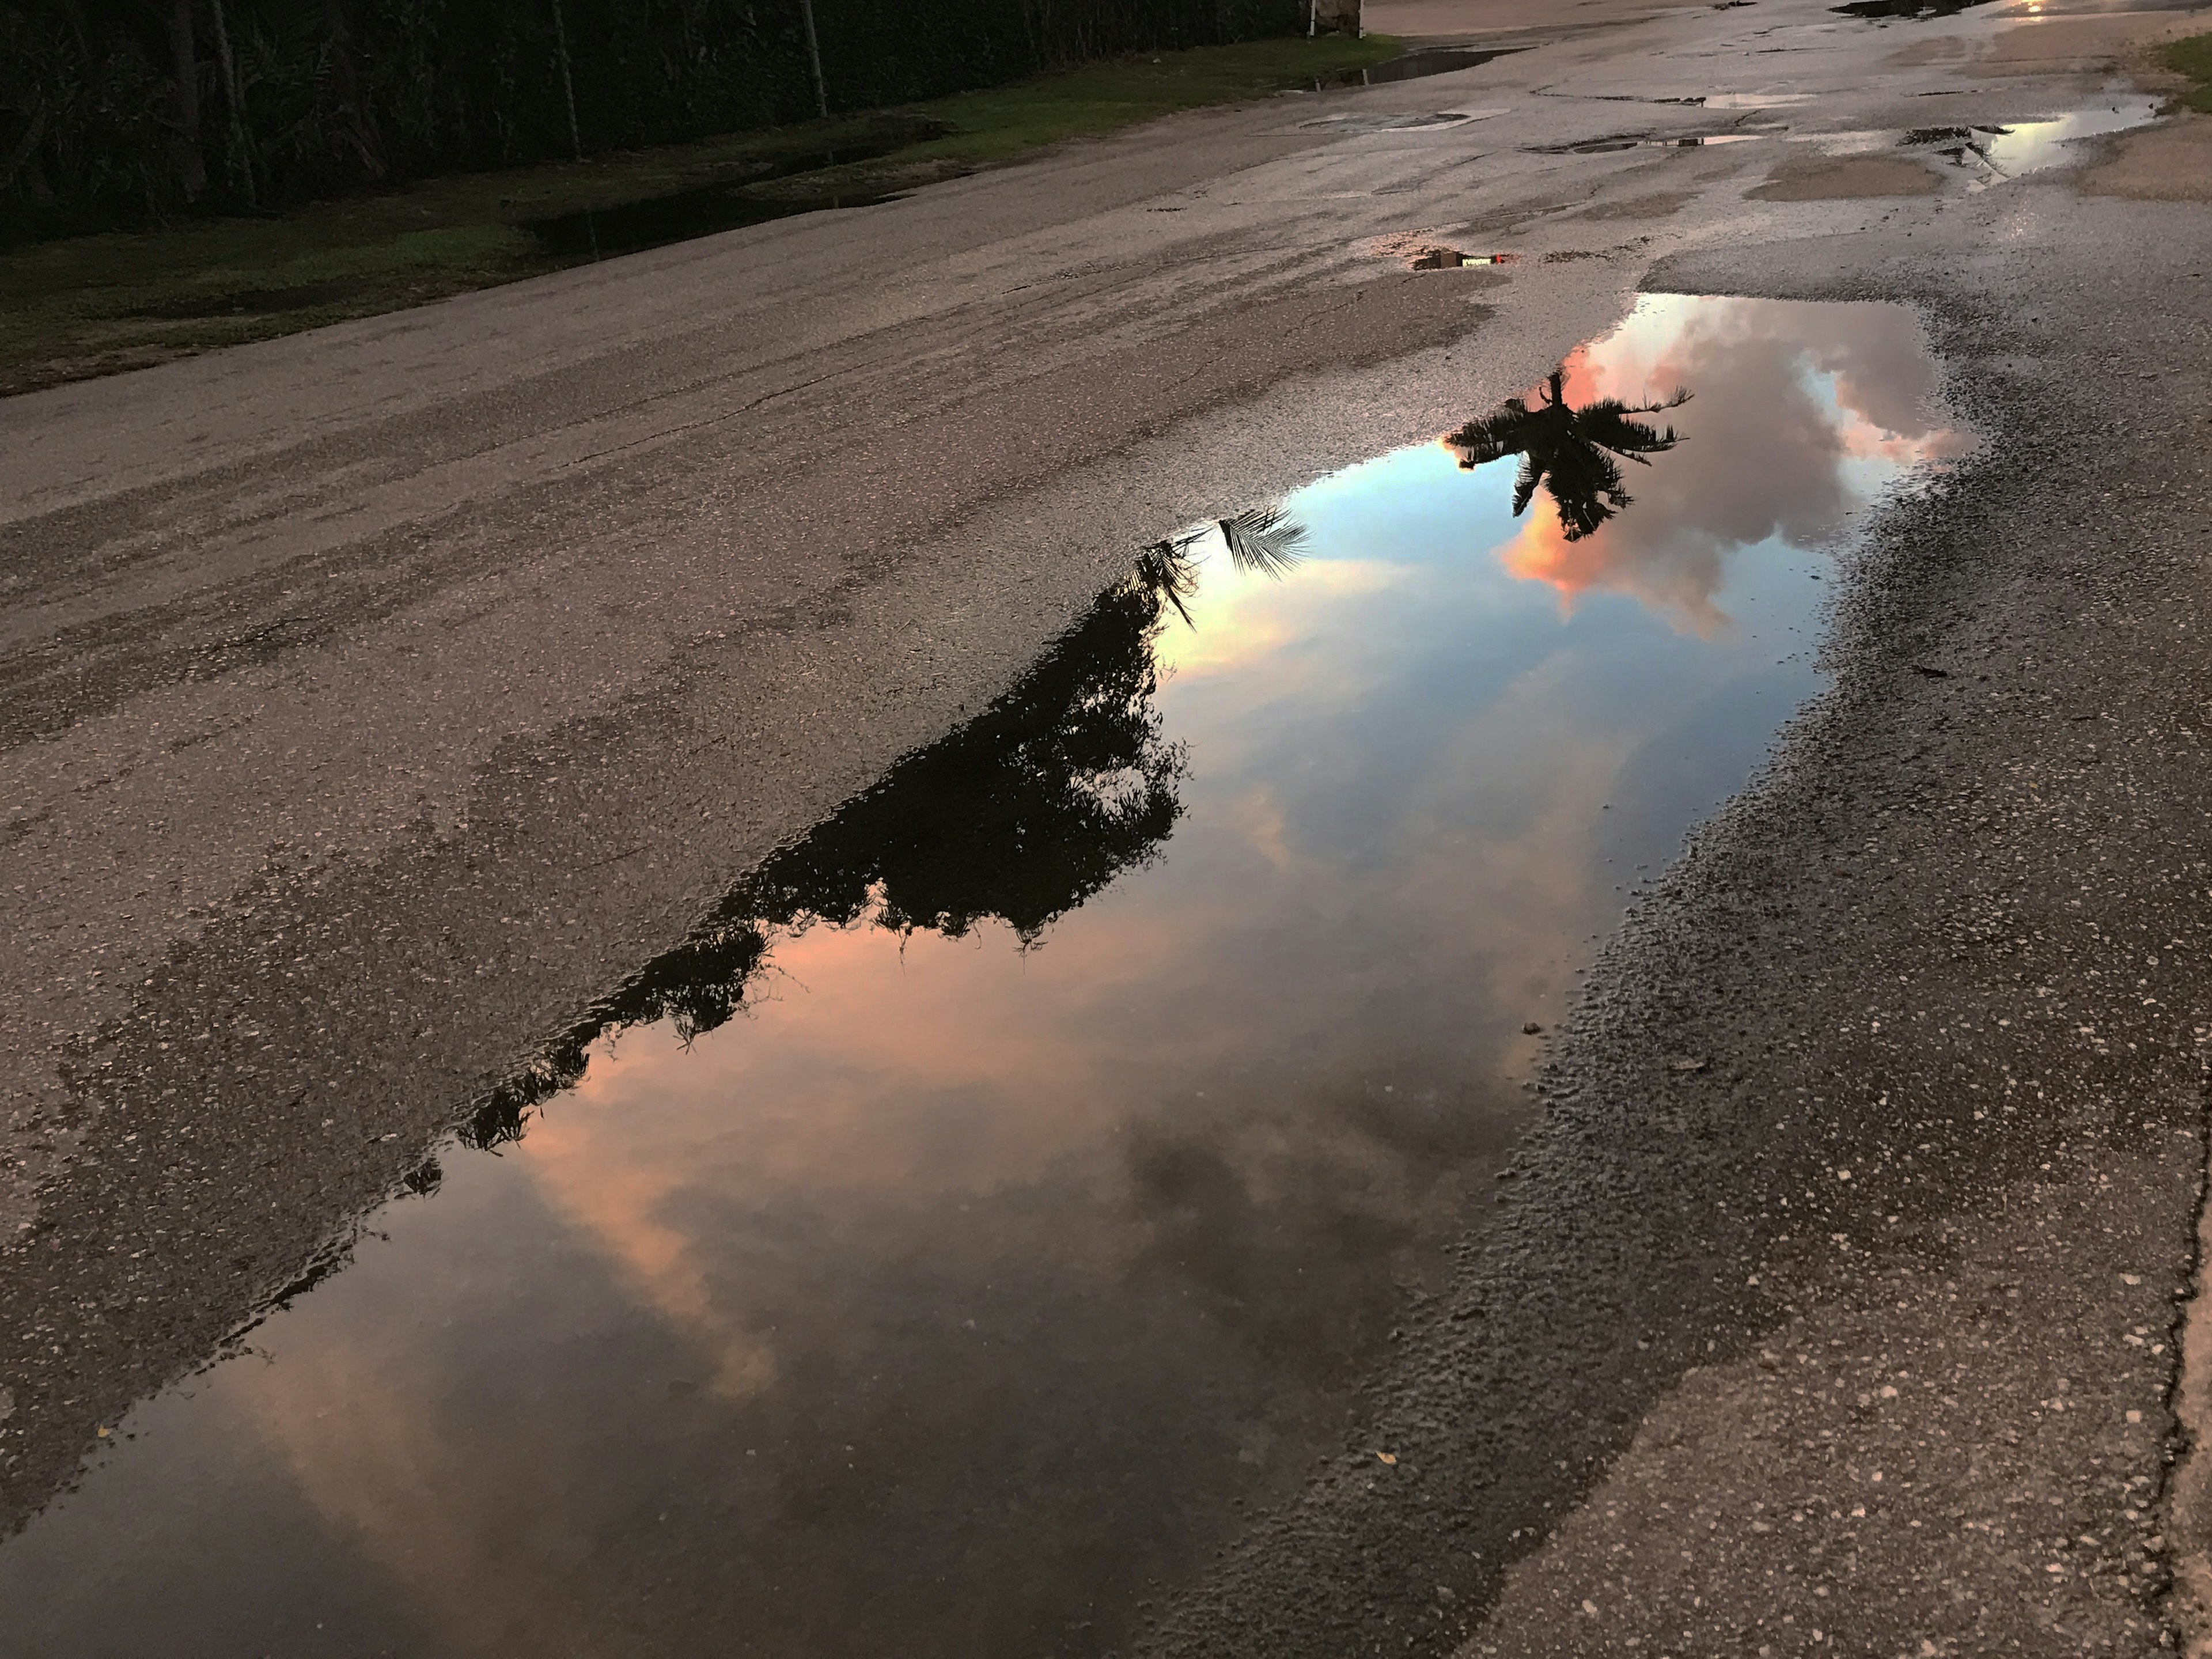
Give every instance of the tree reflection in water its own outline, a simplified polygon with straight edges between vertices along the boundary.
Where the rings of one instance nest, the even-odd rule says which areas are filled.
[[[1535,407],[1519,398],[1509,398],[1498,413],[1468,422],[1443,440],[1468,471],[1512,454],[1521,457],[1511,509],[1516,518],[1523,514],[1540,482],[1557,508],[1565,537],[1569,543],[1586,538],[1632,502],[1614,455],[1648,466],[1648,456],[1672,449],[1681,441],[1671,425],[1662,430],[1634,417],[1680,406],[1691,395],[1685,388],[1662,403],[1634,406],[1608,398],[1575,409],[1565,401],[1563,368],[1553,371]]]
[[[1182,810],[1176,787],[1186,769],[1182,746],[1163,738],[1153,646],[1170,605],[1184,618],[1199,577],[1193,549],[1217,532],[1237,570],[1280,577],[1302,558],[1306,528],[1276,508],[1249,511],[1146,548],[1130,574],[1108,590],[1009,692],[950,735],[898,762],[885,777],[739,883],[684,944],[657,959],[556,1042],[543,1060],[479,1103],[464,1137],[483,1148],[520,1138],[532,1107],[581,1079],[592,1043],[620,1028],[667,1019],[685,1041],[724,1025],[744,1004],[747,986],[766,961],[775,931],[862,921],[904,933],[921,928],[958,939],[987,918],[1004,921],[1026,945],[1036,942],[1053,921],[1152,856],[1171,832]]]

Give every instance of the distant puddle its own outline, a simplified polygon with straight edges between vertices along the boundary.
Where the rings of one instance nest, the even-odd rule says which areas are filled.
[[[548,252],[562,257],[599,258],[633,252],[809,212],[875,204],[892,197],[869,193],[776,199],[750,194],[740,185],[716,184],[648,200],[524,222],[524,226]]]
[[[2019,0],[2002,14],[2008,21],[2032,21],[2041,16],[2126,15],[2144,13],[2197,10],[2203,8],[2206,0]]]
[[[1315,82],[1316,91],[1355,86],[1386,84],[1474,68],[1505,55],[1514,49],[1480,49],[1440,48],[1417,51],[1369,68],[1345,70]]]
[[[1905,132],[1900,141],[1903,146],[1927,150],[1978,173],[1978,187],[2081,159],[2068,148],[2080,140],[2147,125],[2158,118],[2161,100],[2149,96],[2128,96],[2057,117],[2029,121],[1921,128]]]
[[[1536,95],[1583,100],[1688,106],[1717,110],[1752,110],[1793,106],[1813,101],[1816,94],[1785,92],[1688,94],[1581,94],[1540,88]]]
[[[1564,144],[1527,147],[1530,154],[1588,155],[1610,153],[1643,148],[1686,148],[1729,145],[1774,136],[1767,132],[1731,133],[1667,137],[1640,135],[1622,135]]]
[[[1521,256],[1509,252],[1485,253],[1468,253],[1449,246],[1431,246],[1420,247],[1403,256],[1407,269],[1414,270],[1482,268],[1508,265],[1518,263]]]
[[[251,1333],[249,1350],[137,1409],[83,1482],[0,1552],[10,1651],[62,1656],[707,1654],[1022,1656],[1121,1652],[1154,1606],[1357,1425],[1359,1382],[1387,1365],[1409,1285],[1439,1285],[1526,1111],[1518,1085],[1599,937],[1698,817],[1736,789],[1817,679],[1810,658],[1828,549],[1871,495],[1960,448],[1911,316],[1895,307],[1652,297],[1522,402],[1309,485],[1283,504],[1158,544],[988,711],[914,757],[741,884],[697,934],[616,997],[544,1078],[521,1081],[360,1233],[349,1263]]]
[[[864,137],[833,148],[763,157],[730,178],[658,197],[599,209],[528,219],[520,223],[548,252],[564,258],[601,258],[636,252],[808,212],[876,204],[896,194],[845,191],[772,197],[751,193],[752,186],[829,167],[879,159],[903,147],[951,131],[945,123],[923,117],[880,117]]]
[[[1298,124],[1302,129],[1333,131],[1349,133],[1364,133],[1448,128],[1492,118],[1507,112],[1501,109],[1389,113],[1365,112],[1349,112],[1304,120]]]
[[[1832,12],[1872,21],[1924,21],[1955,16],[1975,6],[1990,3],[1991,0],[1851,0],[1831,8]]]
[[[1713,94],[1696,100],[1703,107],[1717,110],[1740,109],[1749,110],[1796,106],[1812,102],[1816,94],[1807,93],[1776,92]]]

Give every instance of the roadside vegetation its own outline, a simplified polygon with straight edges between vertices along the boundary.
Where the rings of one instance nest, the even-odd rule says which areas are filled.
[[[2165,59],[2167,67],[2190,80],[2190,88],[2180,95],[2182,103],[2200,112],[2212,113],[2212,34],[2202,34],[2173,42],[2166,48]]]
[[[1113,57],[1302,35],[1309,15],[1303,0],[0,0],[0,244],[72,231],[128,228],[210,210],[255,211],[422,178],[696,140],[994,87]]]
[[[1263,96],[1386,61],[1400,51],[1393,39],[1281,39],[1121,57],[1002,87],[913,102],[882,112],[702,140],[430,179],[270,213],[180,218],[165,227],[58,238],[0,252],[0,305],[10,324],[0,335],[0,395],[105,374],[411,305],[558,269],[590,256],[551,249],[526,227],[531,221],[615,208],[715,184],[781,203],[878,194],[1010,161],[1041,147],[1193,108]],[[866,161],[806,165],[843,150],[865,153]]]

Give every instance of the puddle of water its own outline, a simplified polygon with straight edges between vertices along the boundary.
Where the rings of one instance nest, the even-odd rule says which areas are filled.
[[[1464,269],[1500,266],[1519,263],[1521,255],[1509,252],[1471,254],[1444,246],[1429,246],[1419,248],[1402,256],[1407,268],[1413,270]]]
[[[1504,108],[1400,113],[1350,112],[1312,118],[1297,124],[1303,129],[1332,131],[1350,133],[1364,133],[1454,127],[1492,118],[1507,112]]]
[[[842,165],[879,159],[908,145],[951,132],[949,124],[923,116],[878,116],[862,137],[835,148],[763,156],[729,178],[648,199],[520,222],[548,252],[564,258],[599,258],[635,252],[812,211],[870,205],[895,198],[896,193],[847,191],[772,198],[750,193],[752,186]]]
[[[1718,110],[1787,107],[1810,102],[1815,94],[1806,93],[1754,93],[1667,95],[1567,93],[1540,88],[1534,95],[1595,101],[1607,101],[1696,107]]]
[[[511,1091],[358,1235],[349,1263],[251,1332],[250,1349],[137,1408],[82,1484],[0,1550],[0,1596],[18,1652],[107,1656],[537,1653],[1104,1654],[1357,1423],[1359,1382],[1387,1366],[1408,1284],[1439,1285],[1526,1110],[1518,1085],[1599,937],[1696,818],[1741,785],[1781,722],[1819,684],[1809,658],[1829,548],[1870,496],[1962,446],[1933,403],[1936,372],[1902,307],[1651,296],[1539,390],[1453,434],[1322,478],[1283,504],[1155,547],[1001,700],[774,858],[574,1036],[547,1076]]]
[[[1343,70],[1334,76],[1316,80],[1313,86],[1316,91],[1348,87],[1386,84],[1478,67],[1516,49],[1437,48],[1413,52],[1382,64],[1364,69]]]
[[[1847,3],[1832,6],[1830,9],[1838,14],[1873,21],[1926,21],[1955,16],[1973,7],[1991,3],[1990,0],[1847,0]]]
[[[1826,155],[1844,155],[1875,153],[1895,149],[1899,137],[1894,130],[1853,130],[1838,131],[1795,133],[1789,135],[1790,141],[1814,145]]]
[[[2020,0],[2000,14],[2009,21],[2033,21],[2039,18],[2082,15],[2121,16],[2197,10],[2204,7],[2207,0]]]
[[[896,193],[862,193],[778,199],[754,195],[740,185],[714,184],[649,200],[526,221],[523,225],[549,252],[565,258],[605,258],[672,244],[809,212],[871,205],[896,198]]]
[[[1722,146],[1777,136],[1767,131],[1668,137],[1628,135],[1566,144],[1527,147],[1528,153],[1557,155],[1589,155],[1612,153],[1642,148],[1686,148]]]
[[[2079,158],[2067,148],[2082,139],[2143,126],[2157,119],[2161,100],[2150,95],[2114,98],[2099,105],[2051,118],[1994,125],[1947,125],[1910,130],[1899,141],[1905,147],[1926,149],[1978,173],[1974,187],[1982,188],[2027,173],[2063,165]]]

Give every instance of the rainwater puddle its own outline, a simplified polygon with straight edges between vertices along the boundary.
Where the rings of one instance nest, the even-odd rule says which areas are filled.
[[[1528,153],[1556,155],[1588,155],[1619,152],[1641,148],[1686,148],[1729,145],[1776,136],[1769,131],[1666,137],[1636,135],[1623,135],[1565,144],[1527,147]]]
[[[2206,0],[2020,0],[2000,14],[2010,21],[2033,21],[2045,17],[2119,16],[2194,10],[2203,8]]]
[[[896,194],[845,191],[776,197],[750,193],[757,185],[839,166],[879,159],[909,145],[951,132],[949,125],[925,116],[876,117],[860,137],[833,148],[763,156],[734,177],[647,199],[520,222],[548,252],[562,257],[595,258],[633,252],[807,212],[875,204]]]
[[[1750,110],[1798,106],[1813,101],[1816,94],[1809,93],[1778,92],[1711,94],[1697,100],[1705,108],[1718,110],[1744,109]]]
[[[872,205],[894,198],[879,192],[779,198],[749,194],[741,185],[714,184],[649,200],[527,221],[523,225],[547,252],[563,257],[598,258],[633,252],[813,211]]]
[[[357,1236],[349,1261],[250,1333],[246,1350],[135,1410],[83,1481],[0,1551],[0,1650],[11,1656],[718,1654],[1103,1655],[1358,1425],[1359,1382],[1388,1365],[1410,1284],[1438,1287],[1528,1109],[1519,1085],[1601,935],[1698,817],[1738,788],[1818,679],[1810,658],[1831,550],[1869,499],[1960,448],[1912,317],[1900,307],[1651,296],[1521,404],[1308,485],[1281,505],[1155,546],[996,705],[890,773],[740,885],[692,939],[619,994],[545,1077],[520,1082]]]
[[[1719,110],[1754,110],[1799,106],[1812,101],[1815,94],[1806,93],[1739,93],[1712,94],[1583,94],[1539,88],[1534,95],[1587,100],[1686,106]]]
[[[1452,128],[1508,112],[1503,108],[1471,110],[1391,113],[1353,112],[1312,118],[1297,123],[1301,129],[1363,133]]]
[[[1830,9],[1835,13],[1871,21],[1928,21],[1959,15],[1969,9],[1990,3],[1990,0],[1848,0],[1847,3],[1832,6]]]
[[[1404,257],[1407,268],[1414,270],[1465,269],[1503,266],[1519,263],[1521,256],[1512,252],[1469,253],[1444,246],[1421,246]]]
[[[2023,174],[2069,163],[2081,158],[2068,148],[2080,140],[2147,125],[2158,118],[2161,100],[2156,97],[2136,95],[2112,99],[2091,107],[2051,118],[1993,125],[1955,125],[1915,129],[1905,133],[1900,141],[1905,147],[1923,149],[1978,172],[1977,189]]]
[[[1438,48],[1416,51],[1372,67],[1340,71],[1335,76],[1316,80],[1315,90],[1391,83],[1478,67],[1516,49]]]

